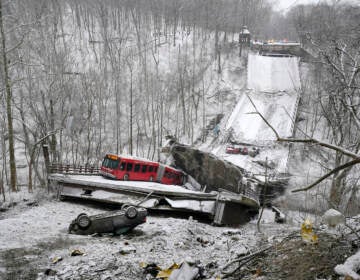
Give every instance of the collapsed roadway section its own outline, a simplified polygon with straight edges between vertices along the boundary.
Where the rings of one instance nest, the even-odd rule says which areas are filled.
[[[214,224],[220,225],[227,224],[241,224],[249,221],[252,216],[256,214],[260,206],[257,196],[254,192],[248,191],[241,193],[235,193],[224,190],[214,191],[208,193],[200,191],[190,190],[180,186],[172,185],[166,185],[154,182],[143,182],[110,180],[96,175],[89,176],[85,175],[57,174],[50,174],[49,179],[50,186],[56,190],[60,199],[82,199],[120,206],[124,204],[129,204],[141,206],[150,210],[186,213],[190,215],[194,215],[198,214],[204,216],[212,220]]]

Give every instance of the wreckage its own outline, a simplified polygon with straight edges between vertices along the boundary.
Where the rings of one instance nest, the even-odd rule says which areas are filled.
[[[121,209],[100,214],[91,216],[89,216],[85,213],[82,213],[77,216],[77,218],[72,221],[69,227],[68,232],[74,234],[84,235],[108,233],[119,234],[125,233],[136,227],[138,225],[146,222],[147,210],[143,208],[139,207],[131,206],[124,204]]]
[[[169,137],[167,147],[163,150],[171,155],[176,166],[195,179],[200,185],[204,187],[205,191],[213,191],[224,190],[239,194],[249,192],[256,193],[261,204],[265,203],[270,205],[272,201],[285,192],[285,186],[287,185],[289,178],[288,174],[280,174],[268,176],[255,176],[248,171],[225,160],[218,158],[212,154],[184,145],[178,143],[171,137]]]
[[[84,169],[68,168],[61,167],[53,170],[49,176],[50,185],[57,190],[60,199],[70,198],[90,200],[120,206],[124,204],[137,205],[152,211],[178,212],[205,216],[218,225],[227,224],[240,224],[246,222],[257,213],[260,206],[258,191],[259,182],[245,170],[229,162],[220,159],[211,154],[186,146],[171,142],[167,150],[171,155],[176,166],[188,174],[189,180],[191,179],[203,187],[195,190],[189,182],[183,186],[171,185],[166,185],[153,181],[141,181],[119,180],[112,180],[100,176],[99,170],[91,169],[91,174],[84,172]]]
[[[174,160],[176,166],[195,179],[199,183],[205,187],[207,192],[213,191],[224,190],[236,193],[243,193],[251,189],[255,191],[255,180],[249,176],[245,170],[229,162],[220,159],[209,153],[204,152],[185,145],[175,143],[170,146],[170,152]]]
[[[155,182],[142,182],[115,180],[110,180],[98,175],[63,174],[55,173],[49,175],[49,180],[52,187],[57,191],[59,199],[78,199],[98,202],[109,205],[114,205],[119,207],[124,204],[131,205],[135,205],[146,208],[150,212],[154,211],[158,212],[179,214],[177,213],[199,216],[210,220],[215,224],[219,225],[228,224],[239,224],[247,222],[257,213],[260,205],[256,194],[249,191],[239,194],[222,190],[206,193],[206,192],[190,190],[180,186],[172,185],[166,185]]]

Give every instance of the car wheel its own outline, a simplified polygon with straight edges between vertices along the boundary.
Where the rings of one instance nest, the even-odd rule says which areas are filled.
[[[124,204],[121,206],[121,210],[124,210],[130,206],[131,205],[125,204]]]
[[[123,176],[123,180],[126,181],[129,179],[129,176],[130,175],[126,174]]]
[[[84,215],[88,215],[85,213],[80,213],[77,217],[77,219],[82,216]]]
[[[149,181],[151,182],[155,181],[154,180],[153,176],[150,176]]]
[[[138,211],[134,206],[130,206],[126,208],[125,212],[125,216],[129,218],[129,219],[133,219],[137,216],[138,212]]]
[[[86,229],[90,226],[91,222],[91,221],[88,215],[84,214],[80,214],[77,219],[77,223],[80,229]]]

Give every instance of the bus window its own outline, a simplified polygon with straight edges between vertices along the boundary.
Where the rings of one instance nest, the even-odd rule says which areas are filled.
[[[146,173],[147,169],[147,165],[142,165],[142,171],[141,169],[142,173]]]
[[[120,166],[120,170],[125,170],[126,162],[121,162]]]
[[[108,158],[105,158],[103,163],[102,165],[108,168],[115,169],[118,167],[119,161],[117,160],[112,159]]]
[[[131,163],[127,163],[126,170],[127,171],[131,171],[132,169],[133,164]]]
[[[140,172],[140,164],[135,164],[134,168],[134,172]]]
[[[103,161],[102,166],[107,167],[108,161],[109,161],[108,158],[105,158]]]
[[[154,172],[157,172],[157,167],[155,165],[154,170]]]
[[[149,166],[149,170],[147,171],[152,172],[153,172],[153,166]]]

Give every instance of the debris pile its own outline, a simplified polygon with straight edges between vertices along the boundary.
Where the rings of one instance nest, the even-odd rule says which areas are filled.
[[[348,240],[342,237],[337,237],[324,232],[318,233],[318,242],[314,243],[304,242],[302,235],[295,233],[289,236],[279,243],[267,247],[252,254],[246,256],[231,263],[232,270],[229,270],[230,264],[226,267],[223,278],[234,279],[254,279],[254,277],[264,276],[267,280],[290,279],[337,279],[337,275],[334,268],[338,263],[342,263],[352,254],[357,251]]]

